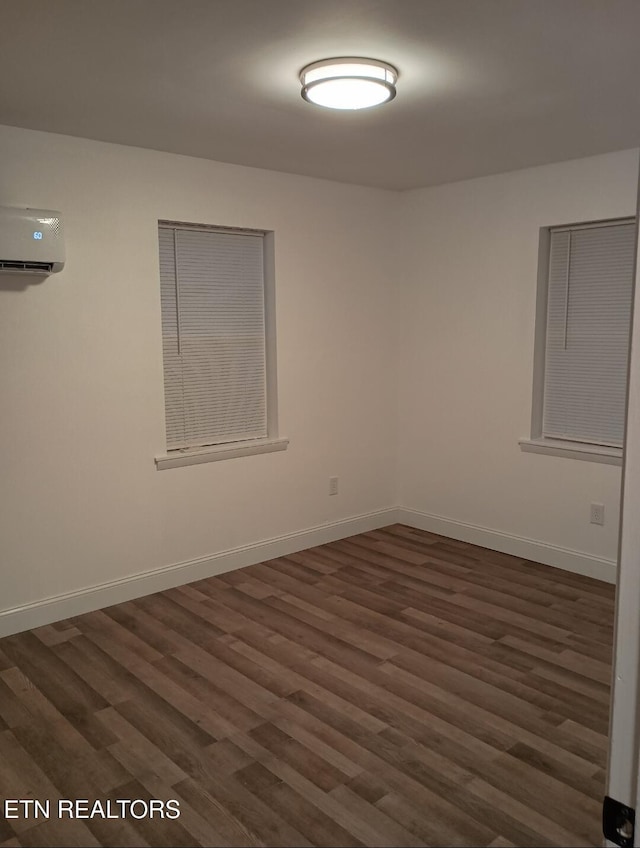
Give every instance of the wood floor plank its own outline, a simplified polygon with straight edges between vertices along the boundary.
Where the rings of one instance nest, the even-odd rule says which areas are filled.
[[[582,838],[565,827],[556,823],[545,814],[532,809],[529,804],[518,801],[480,778],[476,778],[456,792],[458,802],[465,804],[471,815],[482,815],[487,821],[497,827],[518,845],[531,847],[546,846],[553,848],[560,846],[571,846],[600,845],[602,840],[589,841]]]
[[[183,781],[174,785],[172,790],[178,800],[187,802],[197,813],[202,819],[211,821],[212,826],[208,835],[208,841],[201,844],[218,845],[221,841],[223,846],[262,846],[266,844],[262,837],[243,822],[242,818],[235,815],[233,810],[229,810],[216,796],[215,789],[211,795],[202,783],[191,778],[187,778]],[[218,835],[222,834],[222,840]]]
[[[136,759],[143,765],[142,773],[145,777],[148,771],[170,786],[186,778],[187,774],[172,761],[161,748],[157,747],[145,734],[141,732],[123,716],[111,707],[99,713],[98,717],[115,735],[119,741],[110,746],[109,751],[122,763],[123,755],[128,758],[135,755]],[[140,770],[132,770],[129,765],[130,772],[140,778]]]
[[[597,581],[402,525],[392,525],[60,622],[0,640],[0,793],[5,797],[176,800],[182,805],[180,819],[0,820],[0,846],[72,845],[335,846],[596,846],[601,844],[599,817],[606,767],[614,589]]]
[[[370,828],[366,845],[383,847],[391,844],[399,846],[420,846],[424,844],[420,838],[390,817],[386,815],[374,804],[368,802],[346,785],[340,785],[331,791],[331,796],[346,808],[352,810],[360,820],[369,824]]]
[[[61,713],[43,692],[24,674],[17,667],[2,672],[3,680],[26,707],[30,715],[30,720],[16,725],[13,729],[28,728],[37,725],[55,729],[55,739],[60,746],[70,757],[78,754],[89,757],[97,750],[105,747],[114,740],[111,734],[96,721],[93,713],[87,713],[83,707],[79,706],[75,714],[69,712],[68,703],[66,714]]]
[[[12,731],[5,731],[0,734],[0,796],[4,799],[34,798],[51,800],[54,804],[60,796],[58,789],[42,768],[19,743]],[[24,818],[6,819],[2,818],[3,837],[7,838],[7,832],[19,834],[29,829],[34,822]]]
[[[288,784],[277,778],[258,762],[254,762],[251,767],[243,770],[238,777],[258,797],[281,817],[291,823],[304,834],[295,845],[329,845],[340,844],[345,846],[362,844],[344,830],[337,828],[334,821],[311,803]],[[256,774],[260,769],[260,779]]]
[[[84,821],[76,821],[72,822],[54,819],[49,821],[39,823],[20,836],[20,844],[26,848],[53,848],[64,845],[70,848],[90,848],[101,844],[88,827]]]

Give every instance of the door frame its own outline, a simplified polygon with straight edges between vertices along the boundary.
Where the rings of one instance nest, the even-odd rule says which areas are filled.
[[[640,731],[640,450],[640,305],[637,301],[640,296],[638,251],[639,247],[638,233],[640,201],[640,184],[639,180],[639,197],[636,215],[636,259],[634,271],[626,419],[621,492],[620,525],[617,579],[608,761],[606,795],[632,808],[637,808]],[[640,846],[640,835],[636,827],[633,846]]]

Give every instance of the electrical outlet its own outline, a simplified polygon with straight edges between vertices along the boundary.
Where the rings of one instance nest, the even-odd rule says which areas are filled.
[[[600,525],[604,525],[604,512],[605,508],[603,504],[596,503],[592,503],[590,509],[590,523]]]
[[[329,495],[338,495],[338,477],[330,477],[329,480]]]

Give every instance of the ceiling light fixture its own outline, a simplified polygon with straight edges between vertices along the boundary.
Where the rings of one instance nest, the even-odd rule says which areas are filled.
[[[366,109],[392,100],[396,94],[395,84],[398,77],[398,70],[386,62],[364,58],[347,57],[328,59],[314,62],[304,67],[300,73],[300,81],[302,85],[302,97],[309,102],[323,107],[344,110]]]

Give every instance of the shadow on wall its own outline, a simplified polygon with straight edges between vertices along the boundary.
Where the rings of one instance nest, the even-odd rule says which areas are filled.
[[[31,286],[42,284],[51,275],[45,274],[0,272],[0,291],[24,291]]]

